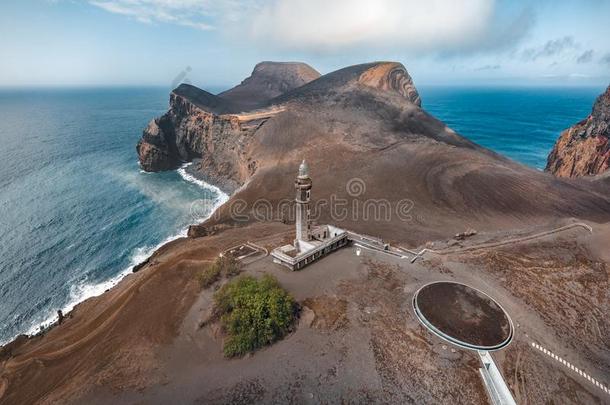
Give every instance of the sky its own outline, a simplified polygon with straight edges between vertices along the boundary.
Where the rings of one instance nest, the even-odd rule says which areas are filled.
[[[520,85],[604,86],[610,84],[610,0],[461,0],[68,0],[3,0],[0,4],[0,87],[42,86],[133,86],[150,85],[172,87],[178,80],[185,80],[204,88],[229,88],[247,77],[256,63],[265,60],[306,62],[324,74],[345,66],[378,60],[403,62],[417,85]]]

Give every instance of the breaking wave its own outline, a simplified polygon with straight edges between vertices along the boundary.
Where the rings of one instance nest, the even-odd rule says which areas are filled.
[[[132,252],[129,266],[125,268],[112,278],[101,282],[91,283],[84,281],[71,286],[68,303],[61,308],[62,313],[65,315],[71,311],[80,303],[90,298],[99,296],[110,289],[114,287],[124,278],[133,272],[133,268],[147,259],[157,250],[164,245],[174,240],[187,236],[188,225],[178,233],[168,237],[156,245],[139,247]],[[210,217],[215,211],[219,207],[227,201],[229,196],[223,192],[217,187],[207,183],[190,174],[185,170],[193,163],[187,163],[177,170],[177,172],[183,180],[196,185],[205,190],[210,190],[215,193],[216,197],[210,211],[204,216],[198,219],[203,221]],[[43,322],[32,325],[26,333],[29,336],[37,334],[53,325],[58,321],[58,317],[57,313],[51,313]],[[0,342],[1,345],[7,342]]]

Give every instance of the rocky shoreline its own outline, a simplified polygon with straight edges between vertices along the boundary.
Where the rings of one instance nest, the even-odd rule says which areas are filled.
[[[41,325],[37,332],[30,334],[23,333],[16,336],[11,340],[0,346],[0,362],[3,357],[10,357],[13,347],[18,346],[29,339],[40,338],[67,319],[71,318],[73,312],[77,310],[81,305],[89,300],[100,297],[101,295],[91,297],[87,298],[77,303],[68,311],[64,313],[61,309],[57,311],[58,315],[57,319],[45,325]],[[123,277],[118,283],[105,290],[102,295],[107,293],[112,289],[118,287],[129,274],[136,273],[150,265],[158,264],[154,258],[158,251],[164,248],[169,244],[181,238],[173,238],[169,241],[164,243],[156,249],[145,259],[140,262],[133,265],[130,272]],[[183,169],[191,176],[198,180],[217,188],[226,195],[228,190],[222,188],[222,185],[213,184],[211,179],[203,174],[201,171],[196,169],[197,158],[192,165],[189,165]],[[189,225],[186,231],[186,237],[198,237],[207,236],[215,233],[218,228],[210,227],[206,227],[201,223]],[[208,215],[212,216],[218,207],[215,207],[215,210]]]
[[[187,172],[231,193],[230,202],[241,202],[237,217],[228,203],[220,207],[212,218],[189,229],[189,236],[164,244],[115,287],[76,306],[61,323],[40,336],[15,340],[0,353],[0,404],[76,402],[99,403],[168,402],[298,402],[316,393],[337,402],[437,403],[449,397],[470,403],[482,403],[486,399],[473,353],[449,350],[422,329],[410,310],[411,295],[422,283],[450,278],[492,291],[518,324],[516,340],[498,360],[519,400],[541,403],[561,398],[599,399],[597,391],[562,371],[540,372],[544,362],[522,362],[532,339],[570,351],[580,362],[595,370],[607,360],[603,337],[609,327],[606,318],[590,318],[591,303],[603,313],[610,259],[605,249],[610,232],[610,194],[597,182],[566,180],[522,166],[469,141],[421,109],[419,96],[404,66],[391,62],[377,62],[344,68],[318,78],[302,65],[263,65],[265,81],[253,74],[238,92],[241,102],[182,85],[171,94],[169,112],[149,123],[137,148],[144,170],[171,170],[193,161]],[[433,249],[445,243],[468,244],[472,241],[451,241],[472,227],[481,243],[574,218],[594,227],[594,235],[573,232],[482,252],[464,252],[412,262],[381,253],[340,250],[300,272],[282,271],[267,256],[247,267],[248,275],[274,274],[297,301],[311,305],[310,322],[302,321],[291,336],[259,353],[232,361],[221,358],[222,331],[211,326],[201,327],[201,317],[210,311],[213,291],[201,291],[196,274],[224,250],[252,240],[268,250],[291,239],[295,231],[282,210],[260,213],[260,207],[275,209],[293,200],[295,171],[303,157],[309,162],[314,192],[315,220],[383,239],[396,246],[411,249]],[[255,83],[267,83],[275,69],[297,87],[282,84],[261,99]],[[391,208],[389,219],[362,209],[365,201],[382,202]],[[331,210],[333,201],[347,201],[344,217]],[[537,295],[542,284],[553,306]],[[557,330],[559,313],[572,314]],[[586,340],[592,330],[601,333],[594,341]],[[518,261],[519,272],[513,274],[508,267]],[[251,111],[241,111],[244,105],[256,105]]]

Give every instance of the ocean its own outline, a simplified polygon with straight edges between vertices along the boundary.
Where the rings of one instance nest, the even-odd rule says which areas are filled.
[[[193,203],[203,199],[212,205],[221,203],[227,197],[218,190],[192,178],[182,170],[160,173],[145,173],[139,169],[135,147],[147,122],[167,109],[169,88],[100,88],[94,89],[44,89],[0,90],[0,345],[21,333],[35,334],[40,327],[54,320],[58,309],[67,311],[80,301],[99,294],[114,285],[138,263],[146,258],[162,243],[184,235],[189,224],[203,219],[210,213],[191,208]],[[422,107],[461,134],[482,145],[535,168],[543,169],[547,155],[560,132],[588,115],[595,98],[604,88],[499,88],[421,87]]]
[[[546,159],[561,131],[573,125],[589,115],[596,97],[605,91],[605,86],[598,87],[571,87],[567,88],[545,87],[508,87],[504,88],[484,87],[473,88],[459,87],[418,87],[422,100],[422,107],[431,114],[444,122],[455,131],[477,143],[524,164],[542,170],[546,165]]]

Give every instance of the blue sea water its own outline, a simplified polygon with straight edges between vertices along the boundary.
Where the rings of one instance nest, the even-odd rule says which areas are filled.
[[[422,107],[460,134],[479,144],[524,164],[539,169],[544,169],[547,157],[561,131],[573,125],[590,114],[595,98],[604,91],[606,87],[571,87],[567,88],[549,87],[508,87],[504,88],[490,87],[424,87],[417,87],[422,99]]]
[[[168,90],[160,88],[145,89],[0,90],[0,344],[20,333],[34,333],[42,323],[52,321],[58,309],[68,310],[76,303],[88,297],[99,294],[114,284],[136,264],[147,257],[158,244],[185,232],[187,226],[196,220],[191,213],[191,202],[202,200],[216,201],[221,195],[181,176],[177,171],[149,174],[139,170],[135,146],[147,122],[167,110]],[[200,203],[194,212],[203,216]]]
[[[113,285],[136,264],[147,257],[160,243],[184,233],[187,226],[198,219],[193,217],[191,203],[203,199],[212,203],[223,199],[222,194],[185,176],[184,172],[144,173],[138,167],[135,146],[147,122],[167,109],[168,88],[124,88],[120,89],[88,89],[0,90],[0,345],[20,333],[35,333],[39,326],[54,319],[57,309],[69,309],[76,303],[90,296],[97,295]],[[596,95],[602,92],[603,88],[473,88],[421,87],[420,91],[424,108],[461,134],[482,145],[536,168],[544,167],[547,155],[560,131],[588,115]]]

